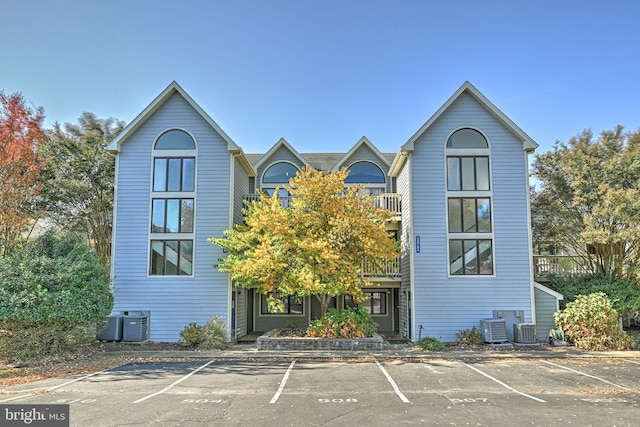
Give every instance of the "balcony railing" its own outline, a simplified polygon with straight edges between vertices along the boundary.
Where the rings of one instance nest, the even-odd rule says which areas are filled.
[[[571,256],[547,255],[536,255],[533,257],[534,263],[534,276],[536,280],[544,279],[551,275],[564,276],[572,276],[593,273],[593,270],[587,261],[579,257]]]
[[[396,216],[400,216],[401,212],[401,194],[397,193],[383,193],[372,197],[374,206],[384,208],[392,212]],[[242,197],[246,201],[251,202],[260,200],[260,194],[247,194]],[[278,198],[283,206],[289,206],[292,198],[289,196],[282,196]]]
[[[362,262],[362,277],[371,279],[376,278],[385,278],[397,280],[401,279],[400,262],[400,257],[397,257],[393,259],[387,259],[383,261],[383,269],[381,270],[374,268],[373,264],[366,259]]]

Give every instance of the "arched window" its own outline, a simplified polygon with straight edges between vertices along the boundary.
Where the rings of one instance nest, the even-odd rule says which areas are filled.
[[[291,178],[295,177],[298,170],[295,166],[289,163],[284,162],[280,162],[274,164],[268,168],[265,172],[263,176],[262,182],[270,184],[279,184],[288,183]]]
[[[378,166],[371,162],[367,161],[359,161],[352,164],[348,169],[349,173],[344,182],[346,186],[359,184],[364,187],[366,194],[377,196],[386,192],[385,184],[386,182],[384,173]]]
[[[187,133],[181,130],[173,129],[162,134],[157,140],[154,148],[157,150],[176,150],[195,149],[196,147],[193,138]]]
[[[263,175],[261,185],[261,190],[270,196],[273,196],[276,188],[278,188],[278,195],[283,206],[288,207],[290,200],[290,194],[286,189],[282,188],[284,184],[288,184],[290,179],[295,177],[299,170],[295,165],[287,162],[278,162],[267,168]]]
[[[349,174],[345,180],[345,183],[349,184],[362,183],[362,184],[385,183],[385,179],[384,174],[380,168],[371,162],[364,161],[360,161],[353,164],[348,168]]]
[[[462,149],[477,149],[488,148],[488,143],[482,134],[474,129],[467,128],[463,128],[454,132],[449,138],[447,142],[447,148]]]
[[[480,132],[469,128],[462,128],[452,133],[446,143],[447,220],[449,268],[449,275],[454,276],[477,276],[494,274],[493,244],[494,240],[492,224],[492,198],[490,170],[490,153],[488,141]]]
[[[175,128],[160,134],[153,147],[153,169],[151,195],[149,276],[192,276],[193,272],[196,175],[196,163],[197,153],[195,140],[186,132]]]

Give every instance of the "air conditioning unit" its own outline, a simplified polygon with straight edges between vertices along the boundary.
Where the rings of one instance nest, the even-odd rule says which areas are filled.
[[[484,319],[480,321],[480,329],[482,337],[484,342],[491,343],[502,343],[507,342],[506,320],[502,319]]]
[[[123,323],[123,316],[109,316],[97,325],[97,330],[96,339],[100,341],[119,341],[122,339]]]
[[[150,311],[139,311],[135,312],[131,311],[125,311],[124,315],[123,334],[122,341],[127,342],[138,342],[147,341],[149,336],[149,319]]]
[[[514,342],[519,343],[531,344],[536,343],[535,324],[529,323],[519,323],[513,325],[514,337]]]

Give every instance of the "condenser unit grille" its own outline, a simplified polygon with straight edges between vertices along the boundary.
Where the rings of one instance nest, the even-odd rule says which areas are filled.
[[[502,343],[507,342],[506,321],[503,319],[484,319],[480,321],[480,328],[482,336],[484,342],[491,343]]]
[[[527,344],[532,343],[536,343],[535,324],[527,323],[519,323],[513,325],[514,333],[514,339],[516,343],[523,343]]]
[[[148,338],[148,317],[129,316],[125,316],[124,319],[123,331],[123,335],[122,340],[126,342],[137,342],[146,341]]]

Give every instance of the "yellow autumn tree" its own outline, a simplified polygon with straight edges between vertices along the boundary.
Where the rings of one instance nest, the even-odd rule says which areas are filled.
[[[348,174],[346,169],[329,173],[315,171],[307,166],[283,187],[293,196],[287,207],[283,206],[276,190],[273,196],[264,195],[260,200],[247,204],[245,223],[234,225],[233,229],[225,232],[226,238],[210,238],[211,242],[223,248],[228,255],[216,266],[220,271],[229,273],[236,286],[255,289],[268,296],[269,310],[280,311],[284,309],[282,298],[292,296],[300,298],[313,295],[319,300],[323,316],[333,296],[350,295],[358,303],[363,300],[362,286],[366,284],[361,271],[364,260],[379,271],[384,271],[386,260],[394,260],[399,254],[399,245],[388,233],[386,226],[392,215],[388,210],[375,206],[371,197],[366,195],[361,186],[345,187],[344,181]]]

